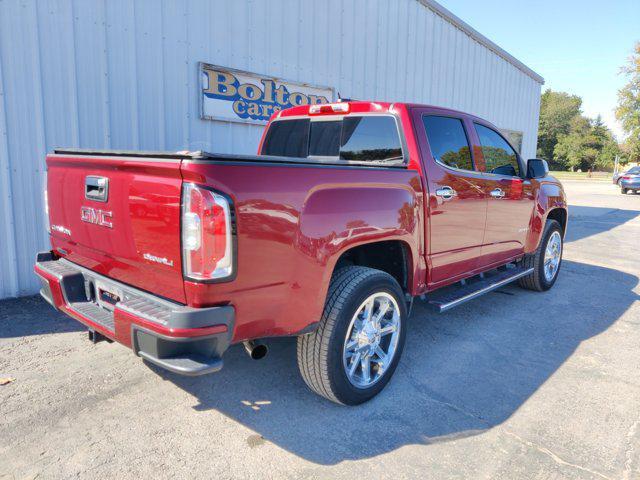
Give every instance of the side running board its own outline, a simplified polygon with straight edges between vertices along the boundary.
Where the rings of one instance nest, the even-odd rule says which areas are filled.
[[[533,272],[534,268],[525,268],[517,266],[500,270],[493,270],[485,273],[481,276],[468,279],[462,285],[458,284],[437,290],[431,294],[427,294],[427,299],[429,304],[436,308],[439,313],[444,312],[462,304],[508,284]]]

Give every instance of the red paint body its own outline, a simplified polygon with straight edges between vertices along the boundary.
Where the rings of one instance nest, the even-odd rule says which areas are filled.
[[[377,241],[401,241],[407,253],[407,292],[415,296],[518,258],[537,249],[545,219],[552,209],[566,209],[566,200],[560,183],[551,177],[535,180],[502,176],[484,173],[484,160],[472,122],[490,125],[480,119],[458,112],[419,105],[352,102],[349,114],[393,114],[401,127],[406,168],[382,168],[347,165],[287,164],[264,161],[194,161],[187,159],[167,159],[155,161],[145,158],[69,155],[48,155],[48,188],[52,248],[60,256],[103,275],[193,308],[232,304],[235,309],[234,342],[263,337],[295,334],[319,321],[331,275],[340,256],[353,247]],[[180,194],[183,181],[204,185],[226,194],[234,202],[236,230],[236,274],[232,280],[215,283],[199,283],[182,279],[180,219]],[[421,118],[427,113],[463,118],[467,129],[477,171],[465,172],[444,167],[432,158]],[[105,204],[84,199],[83,181],[88,174],[109,177],[109,199]],[[80,221],[81,205],[112,213],[113,229]],[[456,189],[458,196],[446,202],[434,192],[444,184]],[[308,105],[279,112],[279,117],[308,115]],[[144,252],[173,261],[172,267],[143,259]],[[498,201],[488,193],[499,186],[507,195]],[[116,309],[116,320],[126,327],[127,319]],[[116,338],[127,345],[126,332]],[[71,235],[60,232],[56,225],[70,230]]]

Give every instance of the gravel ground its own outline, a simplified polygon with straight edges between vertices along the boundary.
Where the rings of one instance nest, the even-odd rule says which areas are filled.
[[[90,344],[81,325],[55,312],[37,296],[0,302],[0,376],[15,379],[0,388],[0,478],[302,478],[537,478],[640,479],[640,348],[640,195],[622,196],[614,186],[600,182],[565,182],[571,205],[571,221],[561,273],[555,288],[543,295],[510,286],[441,315],[430,314],[421,302],[414,306],[404,355],[392,382],[378,398],[354,409],[334,405],[308,392],[297,372],[294,339],[272,341],[268,358],[252,362],[240,347],[233,347],[225,357],[225,368],[216,375],[186,379],[146,366],[126,348],[113,344]]]

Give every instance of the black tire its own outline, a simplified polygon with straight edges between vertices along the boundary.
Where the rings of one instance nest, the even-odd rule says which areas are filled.
[[[534,268],[532,273],[518,280],[519,286],[523,288],[540,292],[549,290],[556,282],[562,263],[562,258],[560,255],[560,261],[553,277],[550,281],[545,277],[544,268],[544,257],[546,248],[550,238],[555,231],[560,234],[562,248],[563,246],[562,229],[559,223],[554,220],[547,220],[538,249],[533,253],[526,255],[521,262],[521,266],[525,268]]]
[[[347,405],[356,405],[370,400],[384,388],[392,376],[401,356],[405,341],[407,311],[403,291],[392,276],[382,271],[360,266],[350,266],[338,269],[334,274],[328,292],[323,313],[318,327],[315,332],[297,337],[297,357],[299,369],[303,379],[312,391],[336,403]],[[352,319],[360,305],[371,295],[378,292],[385,292],[394,298],[399,308],[400,318],[400,330],[394,356],[385,371],[375,383],[367,388],[357,387],[350,382],[343,364],[343,351],[345,339]]]
[[[628,190],[625,188],[621,188],[621,193],[624,195],[626,195]]]

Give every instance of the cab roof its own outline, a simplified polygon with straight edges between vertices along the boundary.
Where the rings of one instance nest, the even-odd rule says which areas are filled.
[[[386,113],[390,112],[391,108],[394,104],[389,102],[359,101],[348,101],[340,102],[340,101],[327,104],[304,105],[288,108],[275,113],[272,118],[278,118],[298,116],[310,116],[326,114],[367,113]],[[325,106],[348,106],[348,111],[330,111],[319,113],[314,113],[312,109],[315,107],[322,107]]]
[[[450,114],[458,116],[468,116],[488,123],[486,120],[466,112],[438,106],[426,104],[397,102],[357,101],[346,101],[342,102],[334,102],[327,104],[305,105],[297,106],[282,110],[273,114],[271,120],[289,117],[312,116],[349,114],[358,113],[397,113],[397,109],[404,108],[408,110],[415,108],[430,108],[435,109],[444,114]],[[311,110],[322,106],[328,107],[327,111],[322,112],[314,112]],[[341,106],[342,111],[332,111],[328,110],[329,106]]]

